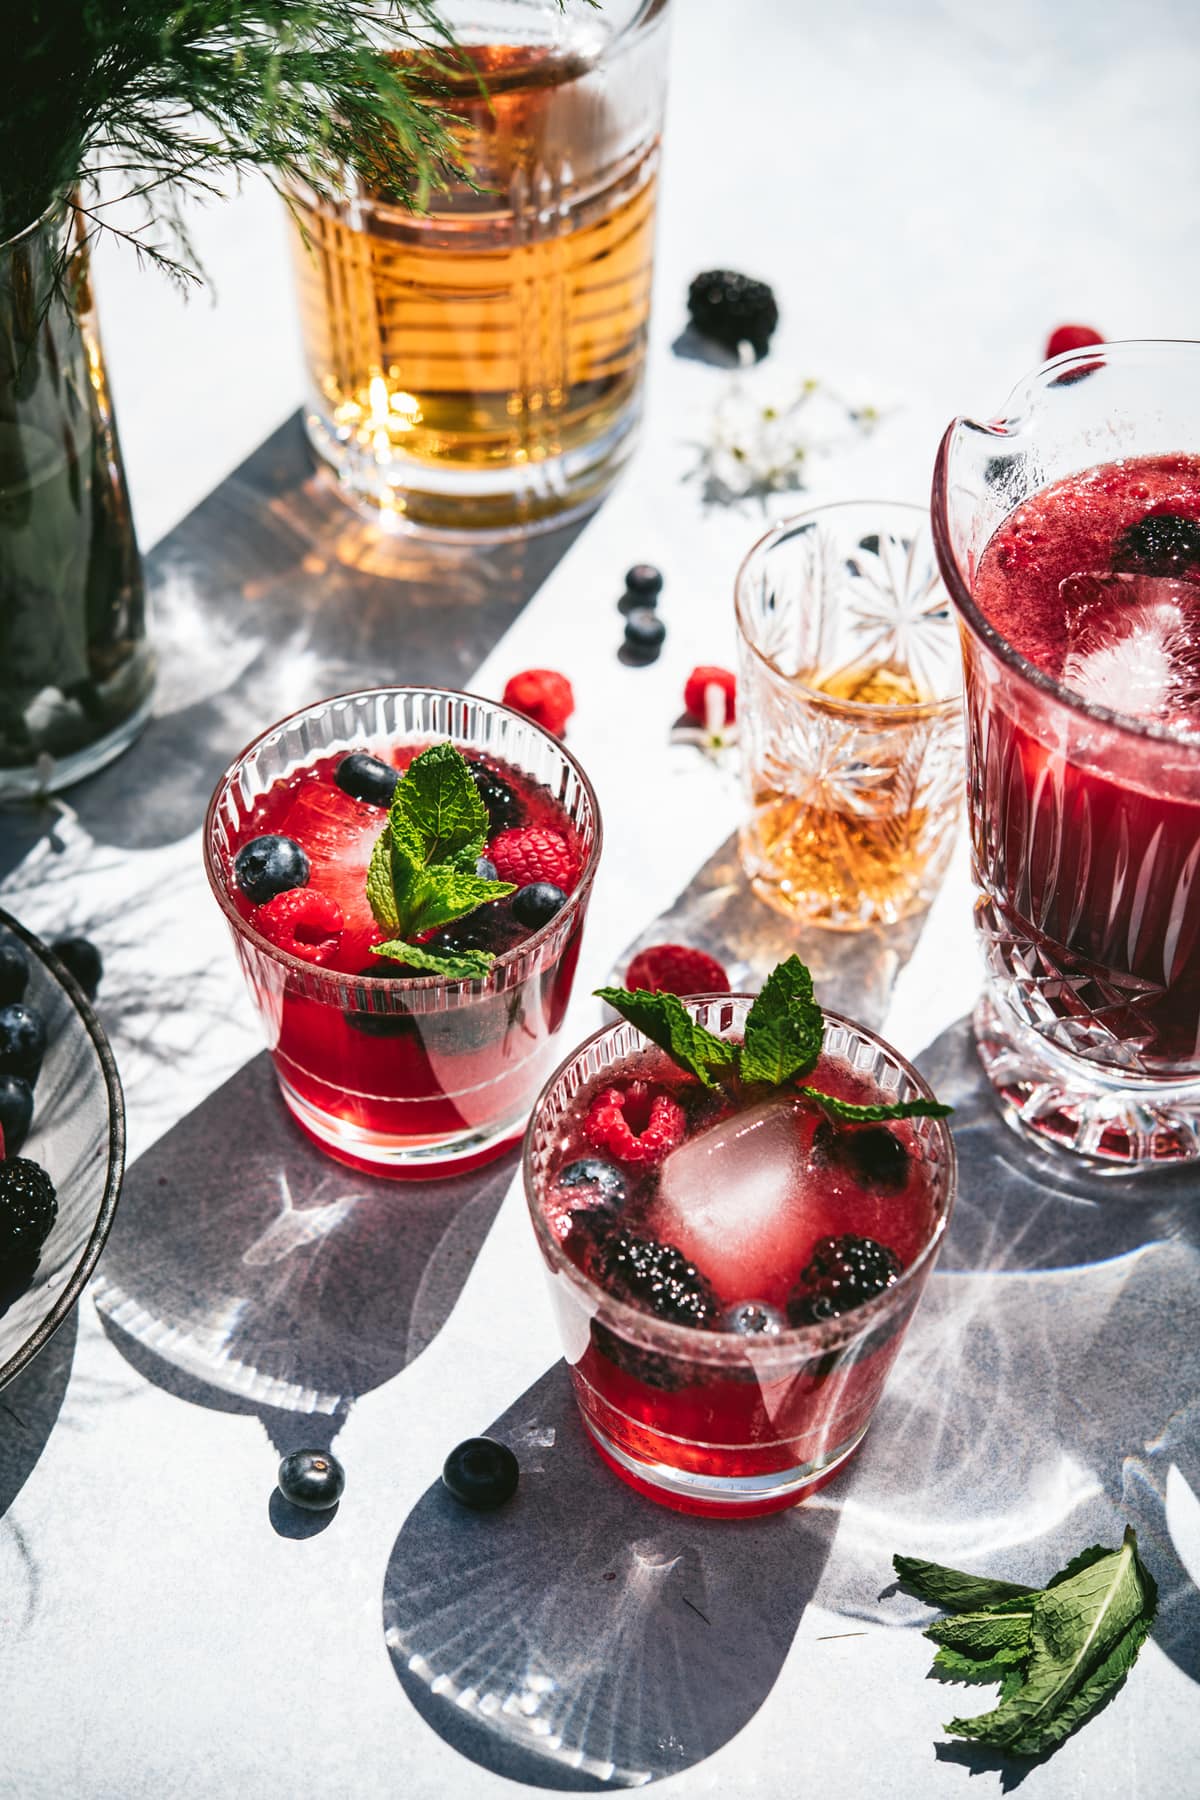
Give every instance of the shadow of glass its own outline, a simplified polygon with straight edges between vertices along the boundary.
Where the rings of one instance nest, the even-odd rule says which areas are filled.
[[[511,1180],[515,1152],[480,1171],[436,1183],[396,1183],[345,1169],[312,1147],[296,1128],[280,1099],[268,1055],[255,1057],[128,1169],[118,1218],[95,1287],[97,1303],[119,1346],[151,1380],[200,1404],[236,1403],[259,1413],[280,1448],[318,1447],[314,1419],[341,1421],[354,1398],[386,1381],[422,1353],[448,1317]],[[307,1419],[299,1446],[292,1426],[280,1427],[289,1414]]]
[[[615,975],[622,979],[632,957],[646,945],[675,941],[685,942],[714,956],[727,971],[733,991],[757,990],[777,963],[796,953],[809,966],[823,1006],[877,1028],[886,1014],[897,977],[912,954],[925,921],[925,911],[895,925],[850,933],[800,926],[761,902],[750,889],[741,868],[736,835],[730,837],[708,860],[670,909],[658,918],[626,949]]]
[[[389,1561],[383,1597],[385,1639],[398,1678],[417,1711],[443,1739],[470,1760],[514,1781],[564,1792],[639,1785],[696,1765],[744,1727],[771,1691],[826,1561],[836,1525],[832,1514],[802,1510],[760,1521],[705,1520],[671,1512],[634,1493],[602,1466],[580,1423],[565,1364],[546,1372],[488,1431],[514,1448],[522,1466],[516,1499],[496,1513],[473,1514],[456,1503],[439,1481],[427,1491],[406,1520]]]
[[[78,1328],[77,1309],[70,1314],[37,1357],[0,1392],[0,1520],[4,1517],[37,1463],[60,1412],[72,1368]]]

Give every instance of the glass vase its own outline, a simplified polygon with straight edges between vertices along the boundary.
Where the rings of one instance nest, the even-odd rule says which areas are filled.
[[[56,790],[103,766],[128,744],[150,714],[154,666],[146,639],[143,579],[93,306],[86,248],[73,206],[61,203],[24,231],[0,245],[0,801]]]

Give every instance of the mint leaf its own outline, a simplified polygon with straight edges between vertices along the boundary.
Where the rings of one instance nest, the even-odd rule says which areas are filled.
[[[397,930],[400,922],[395,892],[396,876],[392,860],[393,842],[390,824],[377,840],[373,850],[366,881],[367,898],[376,922],[385,929]]]
[[[924,1635],[935,1643],[972,1658],[1008,1662],[1024,1660],[1030,1654],[1030,1627],[1032,1608],[1031,1601],[1024,1611],[1001,1614],[989,1612],[962,1613],[952,1618],[937,1622],[926,1629]]]
[[[515,892],[514,884],[488,881],[458,872],[453,866],[441,865],[424,868],[409,866],[400,917],[403,935],[412,936],[432,930],[474,911],[481,906]],[[403,859],[394,853],[393,862]]]
[[[933,1658],[932,1673],[948,1681],[967,1683],[1003,1683],[1013,1677],[1009,1691],[1015,1691],[1021,1684],[1023,1677],[1020,1665],[1029,1655],[1028,1644],[1023,1651],[1002,1652],[992,1659],[984,1660],[950,1647],[940,1647]]]
[[[1018,1600],[1034,1595],[1038,1590],[1009,1581],[976,1576],[937,1564],[897,1554],[892,1559],[897,1577],[920,1598],[931,1605],[958,1612],[973,1612],[992,1607],[999,1602]]]
[[[411,944],[400,938],[371,947],[372,954],[401,962],[414,971],[433,973],[449,980],[481,978],[488,973],[495,959],[491,953],[475,949],[456,952],[440,952],[426,945]]]
[[[450,864],[472,870],[487,840],[488,816],[464,755],[449,743],[436,744],[413,759],[396,787],[389,814],[392,833],[397,847],[407,852],[416,864]]]
[[[1053,1748],[1104,1704],[1122,1684],[1151,1628],[1152,1618],[1144,1615],[1136,1619],[1070,1699],[1061,1705],[1053,1717],[1046,1719],[1035,1730],[1025,1731],[1006,1745],[1010,1753],[1037,1756]]]
[[[632,991],[621,988],[602,988],[594,992],[646,1037],[665,1051],[677,1065],[712,1089],[719,1084],[712,1071],[729,1066],[734,1061],[734,1046],[706,1030],[692,1018],[679,998],[666,992]]]
[[[834,1118],[849,1122],[870,1122],[920,1117],[943,1118],[951,1115],[953,1108],[945,1104],[921,1099],[874,1104],[859,1104],[846,1101],[810,1086],[802,1086],[800,1090],[804,1095],[820,1103],[823,1109]]]
[[[738,1065],[740,1076],[747,1083],[760,1082],[778,1086],[813,1069],[823,1044],[823,1015],[813,996],[812,977],[803,962],[794,955],[773,970],[747,1015]]]

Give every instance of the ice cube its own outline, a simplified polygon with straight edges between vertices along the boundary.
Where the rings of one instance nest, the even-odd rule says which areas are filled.
[[[1132,574],[1075,574],[1059,584],[1066,618],[1066,650],[1060,679],[1085,701],[1134,718],[1153,719],[1179,730],[1200,730],[1200,584],[1188,580]]]
[[[676,1246],[695,1263],[727,1300],[772,1299],[793,1277],[815,1234],[805,1223],[804,1173],[814,1124],[798,1101],[774,1098],[702,1131],[665,1159],[651,1222],[656,1236]]]

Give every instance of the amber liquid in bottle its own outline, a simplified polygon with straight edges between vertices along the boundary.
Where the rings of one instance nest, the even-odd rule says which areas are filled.
[[[536,47],[471,46],[467,51],[487,87],[485,102],[473,73],[454,74],[444,104],[462,121],[460,139],[475,179],[432,194],[424,215],[369,194],[338,211],[299,205],[311,248],[295,243],[302,325],[312,377],[342,440],[373,456],[382,469],[406,462],[479,471],[544,461],[594,439],[623,414],[638,386],[645,350],[652,267],[657,136],[638,145],[604,141],[613,133],[606,100],[582,62]]]

